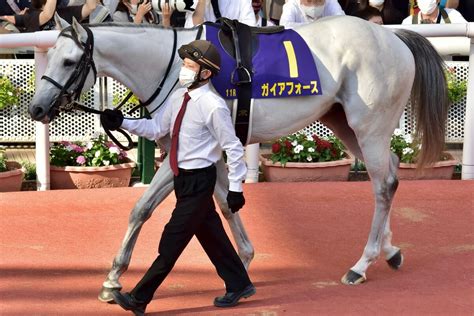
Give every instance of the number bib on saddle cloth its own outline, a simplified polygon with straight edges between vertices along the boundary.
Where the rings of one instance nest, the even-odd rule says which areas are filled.
[[[288,97],[316,95],[322,95],[322,89],[314,60],[310,50],[300,35],[291,29],[277,33],[269,34],[256,34],[258,42],[257,49],[253,52],[252,63],[253,67],[252,80],[252,98],[265,98]],[[206,25],[206,39],[212,42],[218,49],[221,56],[221,70],[218,76],[212,78],[212,84],[220,95],[225,99],[237,99],[237,86],[231,83],[231,75],[236,66],[236,61],[223,47],[219,38],[219,27],[215,25]]]

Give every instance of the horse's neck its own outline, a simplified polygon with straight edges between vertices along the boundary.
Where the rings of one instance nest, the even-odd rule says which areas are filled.
[[[143,101],[147,100],[151,96],[158,86],[164,75],[171,57],[173,47],[174,37],[172,29],[166,28],[125,27],[115,26],[108,27],[99,27],[93,28],[95,43],[94,58],[99,76],[105,76],[110,77],[118,81],[127,87],[138,97]],[[194,40],[198,31],[197,29],[186,30],[180,29],[177,32],[177,48],[184,44]],[[175,68],[178,65],[179,56],[176,54],[174,61]]]

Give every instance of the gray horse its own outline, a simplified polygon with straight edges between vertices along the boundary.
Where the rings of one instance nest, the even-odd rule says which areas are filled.
[[[399,248],[392,244],[389,218],[392,201],[398,185],[397,174],[398,158],[390,150],[390,138],[411,95],[417,126],[417,136],[422,144],[419,162],[422,166],[436,160],[443,147],[448,104],[443,61],[425,38],[413,32],[398,30],[393,32],[377,25],[351,17],[336,17],[324,19],[295,29],[308,44],[319,71],[321,85],[324,89],[324,95],[274,99],[258,99],[254,102],[251,125],[252,129],[249,143],[265,142],[297,131],[318,120],[327,125],[355,156],[364,161],[372,182],[375,199],[375,210],[367,243],[361,257],[342,278],[344,284],[358,284],[366,280],[366,271],[382,252],[391,267],[397,269],[402,265],[403,258]],[[63,85],[67,82],[87,50],[84,44],[94,37],[93,58],[98,75],[112,77],[131,89],[140,99],[145,100],[151,95],[164,75],[170,59],[175,30],[177,34],[176,48],[197,38],[199,28],[174,30],[169,28],[116,25],[91,26],[90,31],[75,22],[61,33],[54,48],[49,53],[46,75]],[[159,204],[173,190],[172,175],[166,159],[149,187],[132,210],[126,234],[99,296],[101,301],[110,301],[110,290],[122,288],[118,279],[127,269],[140,229]],[[215,190],[215,198],[230,226],[242,260],[247,268],[255,253],[238,214],[230,213],[225,201],[228,188],[225,165],[221,160],[218,165],[218,179]],[[54,117],[54,105],[62,89],[43,79],[39,84],[29,109],[32,119],[49,123]],[[180,61],[178,57],[171,61],[171,75],[162,90],[170,91],[180,68]],[[95,80],[95,73],[86,68],[84,89],[90,88]],[[156,106],[164,99],[160,97],[147,107],[157,116]],[[206,26],[201,37],[205,38]]]

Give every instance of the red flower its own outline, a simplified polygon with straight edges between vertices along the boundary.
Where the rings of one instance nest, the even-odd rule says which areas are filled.
[[[330,149],[331,147],[331,143],[329,141],[323,140],[319,140],[321,141],[317,144],[322,150],[326,149]]]
[[[285,140],[285,144],[287,149],[290,150],[292,149],[292,146],[290,141],[289,140]]]
[[[281,147],[280,143],[274,143],[272,146],[272,152],[275,153],[279,153],[281,149]]]

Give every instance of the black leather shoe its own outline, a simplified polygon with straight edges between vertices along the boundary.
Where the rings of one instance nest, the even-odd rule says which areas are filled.
[[[131,311],[135,314],[133,315],[141,316],[145,315],[145,311],[147,304],[143,302],[137,301],[133,296],[128,293],[126,293],[122,294],[121,292],[117,291],[112,291],[112,296],[115,302],[120,305],[123,309]]]
[[[247,298],[255,294],[256,292],[256,288],[252,285],[254,284],[250,284],[242,290],[237,292],[227,292],[224,296],[216,297],[214,301],[214,305],[217,307],[231,307],[237,305],[237,304],[241,298]]]

